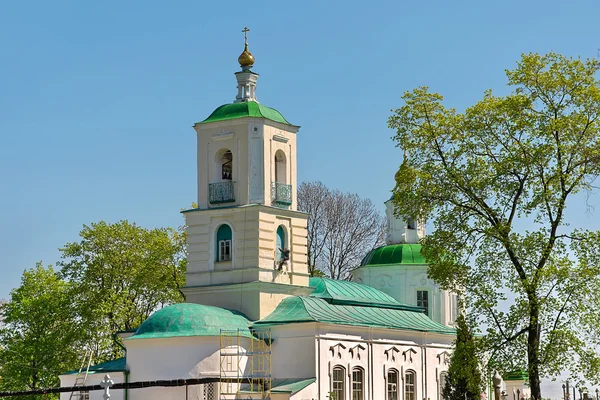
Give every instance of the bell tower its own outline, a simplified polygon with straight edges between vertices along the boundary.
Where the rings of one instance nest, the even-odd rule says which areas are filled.
[[[307,214],[297,211],[296,188],[296,135],[300,127],[289,123],[280,112],[257,102],[256,85],[259,75],[252,70],[255,59],[248,49],[247,31],[245,27],[245,49],[238,58],[241,70],[235,73],[237,84],[237,94],[233,102],[220,106],[204,120],[193,125],[197,135],[197,160],[198,208],[184,211],[187,228],[188,254],[185,292],[188,302],[198,303],[237,310],[256,320],[265,317],[287,296],[308,294],[307,241]]]

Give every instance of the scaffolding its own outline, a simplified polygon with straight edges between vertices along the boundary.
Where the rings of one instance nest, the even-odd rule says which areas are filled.
[[[272,372],[271,344],[272,340],[270,329],[253,333],[254,337],[249,339],[241,330],[220,330],[220,364],[219,399],[228,400],[245,398],[271,400]]]

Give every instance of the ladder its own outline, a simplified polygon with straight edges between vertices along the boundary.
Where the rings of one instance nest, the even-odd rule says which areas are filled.
[[[73,387],[80,387],[85,386],[89,372],[90,367],[92,359],[92,354],[93,354],[92,350],[87,350],[85,354],[80,367],[77,374]],[[69,400],[74,400],[74,399],[78,400],[83,398],[80,392],[72,391],[70,395]]]

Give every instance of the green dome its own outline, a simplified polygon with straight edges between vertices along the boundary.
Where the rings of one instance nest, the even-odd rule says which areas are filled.
[[[421,244],[396,244],[379,247],[373,250],[366,255],[361,262],[361,266],[374,266],[385,265],[408,264],[427,264],[425,259],[421,252]]]
[[[247,102],[241,102],[222,105],[212,112],[210,116],[200,123],[205,123],[249,117],[256,118],[265,118],[277,122],[291,125],[282,115],[279,111],[254,101],[249,101]]]
[[[181,303],[166,307],[152,314],[137,330],[135,334],[127,339],[156,338],[178,337],[193,336],[219,336],[221,329],[226,330],[235,330],[239,329],[242,336],[251,337],[249,329],[249,321],[243,314],[225,309],[211,306],[189,303]]]

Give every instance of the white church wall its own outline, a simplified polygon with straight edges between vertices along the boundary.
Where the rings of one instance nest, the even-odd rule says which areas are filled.
[[[309,378],[316,377],[315,365],[316,365],[315,359],[316,355],[315,348],[315,330],[316,324],[312,323],[304,323],[300,324],[274,326],[272,329],[272,336],[274,340],[272,347],[272,361],[274,366],[273,373],[273,378]]]
[[[305,388],[290,396],[288,400],[316,400],[318,397],[317,384],[316,382],[309,385]],[[326,398],[324,399],[328,400],[330,399]],[[275,400],[275,398],[272,399]]]
[[[221,372],[220,367],[220,337],[196,337],[179,337],[156,339],[130,339],[124,341],[127,349],[127,366],[131,372],[130,377],[130,382],[139,381],[183,379],[209,377],[219,377]],[[185,397],[185,387],[162,388],[137,389],[130,391],[129,400],[179,400]],[[203,385],[188,386],[188,398],[203,398]],[[248,339],[242,339],[240,351],[242,354],[249,348]],[[241,356],[240,367],[244,371],[247,366],[247,359]]]
[[[388,266],[380,266],[372,267],[364,266],[354,271],[353,275],[356,281],[370,286],[382,291],[399,301],[412,305],[417,305],[417,291],[421,290],[425,290],[429,292],[429,316],[432,320],[447,325],[451,325],[453,321],[452,302],[452,295],[449,291],[440,290],[439,286],[432,280],[427,277],[427,266],[416,264],[395,264]]]
[[[220,370],[219,364],[220,358],[219,352],[220,346],[219,337],[179,337],[156,339],[129,339],[124,341],[127,351],[127,366],[131,372],[130,381],[141,381],[161,379],[195,378],[209,376],[219,376]]]
[[[75,385],[77,374],[70,374],[68,375],[60,375],[59,378],[61,387],[71,387]],[[90,386],[95,385],[99,385],[107,373],[94,373],[88,375],[85,385]],[[125,383],[125,374],[122,372],[107,372],[114,383]],[[103,390],[89,391],[89,400],[103,400]],[[113,400],[124,400],[124,390],[110,390],[111,398]],[[69,400],[72,392],[65,392],[60,394],[60,400]],[[74,399],[79,399],[78,397],[74,397]]]
[[[383,329],[341,326],[321,325],[317,333],[317,358],[318,390],[322,399],[332,390],[332,378],[333,370],[337,365],[345,369],[345,384],[346,396],[350,399],[352,387],[352,369],[356,367],[364,368],[365,374],[364,400],[377,400],[386,398],[388,371],[393,370],[398,372],[399,393],[404,393],[404,379],[408,371],[415,371],[415,399],[438,399],[437,375],[446,368],[444,356],[437,357],[441,353],[449,354],[454,336],[418,332]]]

